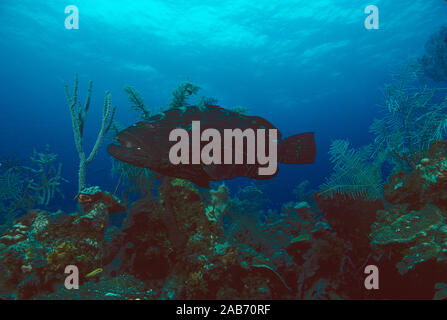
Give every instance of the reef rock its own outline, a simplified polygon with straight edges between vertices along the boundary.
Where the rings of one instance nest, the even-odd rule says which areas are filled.
[[[64,273],[66,265],[74,265],[78,267],[81,282],[85,279],[85,275],[102,265],[105,242],[104,235],[108,221],[108,215],[116,205],[103,193],[99,191],[93,195],[85,206],[83,212],[74,214],[67,214],[60,211],[53,213],[37,210],[30,211],[24,216],[17,220],[12,228],[0,236],[0,272],[2,276],[0,280],[0,287],[4,291],[0,293],[14,292],[14,296],[9,296],[5,298],[32,298],[40,293],[53,291],[54,286],[63,284],[65,277]]]

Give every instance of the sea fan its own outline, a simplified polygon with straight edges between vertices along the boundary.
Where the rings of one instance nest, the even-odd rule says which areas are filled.
[[[51,200],[55,198],[57,194],[63,198],[64,196],[60,189],[61,182],[69,182],[61,176],[62,163],[56,164],[57,155],[49,152],[49,145],[44,153],[40,153],[34,150],[31,160],[33,167],[23,166],[17,163],[10,166],[6,164],[7,170],[0,170],[0,229],[10,226],[19,214],[37,206],[46,207],[49,205]]]
[[[345,198],[356,199],[360,197],[369,200],[374,200],[382,197],[383,193],[381,167],[384,160],[383,153],[379,153],[373,161],[371,157],[374,151],[373,147],[369,145],[358,150],[349,147],[349,142],[346,140],[335,140],[331,145],[329,153],[331,156],[330,160],[334,165],[334,172],[320,188],[319,194],[331,198],[338,194],[343,195]]]
[[[420,58],[419,61],[421,64],[426,75],[435,81],[447,81],[447,26],[443,26],[437,33],[433,34],[427,42],[425,46],[425,55]]]
[[[408,64],[402,71],[395,76],[395,81],[391,84],[387,85],[385,91],[385,102],[382,108],[385,114],[382,119],[374,121],[370,128],[375,137],[374,143],[377,152],[385,151],[392,152],[394,151],[400,154],[414,154],[427,149],[435,141],[444,139],[447,133],[447,98],[442,96],[442,89],[430,88],[420,83],[420,66],[412,64]]]

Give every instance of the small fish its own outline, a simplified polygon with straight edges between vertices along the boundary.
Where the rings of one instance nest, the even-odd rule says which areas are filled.
[[[89,273],[84,277],[88,278],[94,276],[102,272],[103,272],[103,268],[98,268],[94,270]]]

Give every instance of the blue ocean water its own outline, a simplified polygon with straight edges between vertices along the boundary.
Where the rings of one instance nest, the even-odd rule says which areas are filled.
[[[321,207],[302,205],[293,190],[305,179],[315,191],[334,170],[328,151],[334,139],[347,139],[352,147],[359,148],[373,142],[375,138],[369,129],[375,118],[384,118],[384,88],[404,66],[424,54],[426,41],[447,22],[447,2],[439,0],[376,0],[372,2],[353,0],[290,0],[268,1],[233,0],[225,1],[134,0],[125,2],[113,0],[77,0],[72,2],[59,0],[0,0],[0,174],[11,157],[24,166],[31,166],[32,151],[45,152],[47,144],[62,165],[61,197],[57,194],[43,209],[41,216],[60,210],[71,213],[79,209],[78,188],[79,159],[73,136],[72,121],[64,89],[64,82],[72,89],[76,73],[79,80],[79,100],[85,102],[89,80],[93,81],[92,98],[84,129],[84,148],[87,156],[95,143],[101,124],[105,92],[109,92],[116,110],[115,119],[128,128],[139,120],[131,108],[124,87],[129,86],[139,90],[146,106],[156,113],[170,102],[174,90],[185,80],[201,87],[200,93],[189,101],[195,104],[201,96],[216,98],[218,105],[229,109],[239,106],[248,109],[248,114],[263,117],[276,126],[285,137],[304,132],[314,132],[317,146],[316,163],[305,165],[279,165],[279,175],[263,182],[239,177],[225,182],[232,195],[242,188],[253,183],[263,191],[264,211],[271,208],[284,214],[275,223],[267,224],[267,213],[261,220],[264,224],[253,237],[245,228],[251,221],[242,218],[226,229],[234,220],[221,220],[225,236],[210,227],[217,235],[209,246],[209,257],[218,260],[226,268],[265,268],[269,279],[280,279],[280,286],[265,289],[262,282],[256,294],[242,297],[304,298],[316,285],[317,299],[324,284],[343,298],[370,297],[368,292],[343,290],[346,273],[355,288],[360,268],[374,256],[369,247],[380,242],[382,234],[374,238],[370,232],[382,222],[374,215],[382,209],[392,217],[401,204],[412,206],[436,222],[438,217],[444,215],[436,227],[445,231],[445,198],[437,183],[445,178],[445,159],[441,152],[447,129],[446,119],[434,119],[442,124],[434,151],[427,146],[413,163],[402,150],[387,150],[397,161],[393,164],[406,175],[409,169],[420,173],[419,180],[425,182],[425,166],[432,168],[437,176],[428,175],[432,185],[431,193],[416,204],[399,195],[415,193],[407,184],[410,180],[389,181],[388,171],[379,185],[389,182],[392,187],[379,189],[382,197],[359,201],[363,207],[357,207],[348,198],[322,201]],[[107,238],[107,249],[96,256],[95,265],[85,264],[84,276],[99,267],[106,280],[114,279],[109,265],[122,263],[122,269],[141,278],[157,293],[156,298],[185,297],[186,291],[180,293],[170,289],[176,282],[163,274],[166,283],[153,285],[152,279],[162,279],[137,268],[153,262],[150,250],[137,251],[140,234],[124,239],[101,225],[99,239]],[[16,286],[12,289],[0,286],[0,298],[32,298],[41,284],[30,277],[38,272],[42,256],[52,273],[60,272],[56,252],[70,251],[78,243],[63,233],[61,247],[50,243],[30,264],[26,254],[20,255],[20,269],[9,281]],[[105,150],[111,139],[107,135],[93,161],[87,167],[87,186],[97,186],[112,194],[119,184],[123,191],[122,177],[111,172],[113,159]],[[405,286],[406,278],[398,278],[422,261],[432,263],[439,256],[433,255],[414,263],[390,254],[396,261],[378,261],[394,272],[388,277]],[[446,279],[440,265],[446,261],[438,259],[439,265],[432,269],[426,264],[417,271],[428,278],[435,269],[424,290],[424,298],[437,288],[444,299]],[[0,271],[8,270],[13,264],[3,265],[22,236],[14,227],[7,235],[0,237]],[[241,241],[230,246],[233,226],[236,234],[246,235],[246,242],[271,241],[270,247],[247,251]],[[185,284],[206,277],[206,272],[192,263],[185,268]],[[375,4],[380,18],[377,29],[366,29],[365,22],[369,14],[364,8]],[[24,215],[30,182],[16,201],[11,211]],[[157,216],[160,205],[146,204],[126,215],[137,217],[149,207],[166,228],[170,223]],[[66,13],[66,8],[73,5],[78,9],[79,27],[69,29],[71,11]],[[59,212],[51,223],[52,228],[66,228],[64,221],[74,218]],[[181,256],[181,239],[174,239],[172,230],[165,231],[172,246]],[[236,261],[237,252],[254,257],[249,267]],[[235,212],[244,212],[246,202],[232,199]],[[24,217],[33,235],[36,227],[32,213]],[[197,229],[184,234],[206,237],[209,230]],[[383,297],[400,297],[393,284]],[[185,261],[201,260],[200,245],[196,251]],[[349,223],[338,223],[337,216],[341,212],[349,218]],[[164,240],[156,239],[160,254],[164,258]],[[357,210],[365,212],[366,219],[348,215]],[[175,263],[157,257],[163,271],[169,270],[163,263]],[[385,234],[400,245],[400,234]],[[445,87],[445,82],[440,84],[426,78],[428,85]],[[135,226],[130,223],[123,234],[131,235]],[[323,258],[339,263],[332,270]],[[437,244],[437,235],[421,244]],[[196,297],[204,297],[199,289],[191,285]],[[418,287],[421,283],[408,281],[408,286]],[[338,250],[336,258],[331,257],[333,247]],[[121,222],[124,212],[111,224]],[[330,206],[339,200],[341,209]],[[382,169],[392,171],[387,162]],[[300,287],[308,275],[306,287]],[[232,296],[232,288],[223,297]],[[152,237],[144,245],[152,245]],[[151,228],[151,219],[144,222]],[[326,243],[334,246],[327,251]],[[224,276],[218,281],[228,282]]]
[[[330,143],[334,139],[349,138],[354,146],[366,144],[371,138],[367,129],[378,112],[377,106],[384,102],[381,90],[390,77],[390,73],[410,58],[421,54],[427,38],[446,21],[447,7],[445,1],[374,1],[380,10],[380,30],[366,30],[364,8],[370,3],[363,1],[227,1],[223,2],[183,1],[134,1],[123,4],[117,1],[75,1],[79,11],[79,29],[67,30],[64,26],[66,1],[21,1],[3,0],[0,4],[1,121],[0,132],[1,154],[5,156],[14,153],[26,160],[34,148],[42,150],[47,143],[63,164],[63,176],[71,182],[61,185],[67,200],[76,193],[78,159],[73,140],[70,115],[63,88],[64,81],[72,85],[75,73],[79,74],[81,99],[85,94],[88,81],[93,80],[93,98],[86,125],[86,148],[90,148],[99,130],[104,91],[112,92],[112,104],[117,106],[116,119],[129,125],[135,122],[135,114],[130,111],[123,88],[127,85],[137,88],[143,96],[147,105],[156,109],[168,103],[172,92],[180,82],[188,80],[201,86],[203,95],[215,97],[223,107],[243,106],[253,114],[265,117],[280,129],[285,136],[310,130],[316,133],[318,152],[315,164],[304,166],[281,165],[279,175],[267,186],[270,196],[280,203],[293,196],[290,191],[301,181],[307,179],[316,187],[331,170],[327,154]],[[103,145],[99,153],[89,168],[88,183],[109,188],[117,182],[108,174],[111,161]]]

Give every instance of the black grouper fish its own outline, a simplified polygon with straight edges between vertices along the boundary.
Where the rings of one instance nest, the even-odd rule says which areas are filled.
[[[119,144],[110,144],[107,149],[110,154],[117,159],[135,166],[148,168],[163,175],[178,178],[186,179],[201,187],[209,188],[211,181],[230,179],[237,177],[247,177],[261,180],[274,177],[278,171],[276,161],[288,164],[312,164],[317,151],[313,132],[299,134],[283,139],[280,132],[269,122],[261,117],[245,115],[216,106],[199,107],[195,106],[189,106],[181,109],[172,109],[156,115],[144,122],[140,122],[124,130],[117,135],[116,140]],[[179,129],[189,137],[189,141],[177,141],[182,139],[181,134],[174,134],[175,138],[172,137],[174,129]],[[186,157],[183,161],[172,161],[174,154],[182,153],[181,149],[185,151]],[[226,138],[228,132],[243,134],[238,143],[235,137]],[[203,155],[204,151],[208,156],[208,162]],[[266,158],[275,163],[266,163]],[[235,158],[239,152],[239,163]],[[266,165],[271,166],[270,170],[266,170]],[[192,161],[184,161],[191,156]],[[201,132],[209,135],[196,135]],[[212,141],[214,148],[210,147]],[[260,174],[263,167],[264,173]]]

